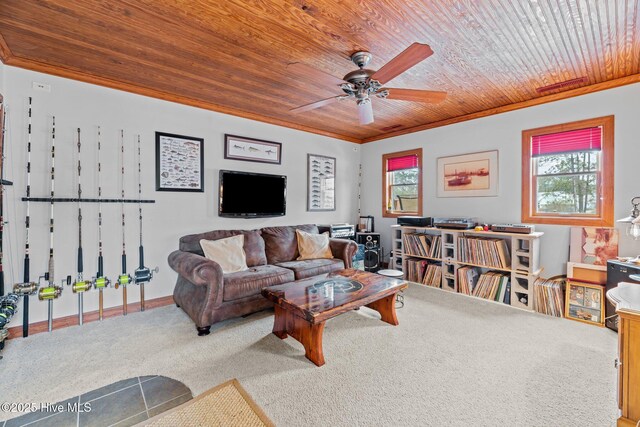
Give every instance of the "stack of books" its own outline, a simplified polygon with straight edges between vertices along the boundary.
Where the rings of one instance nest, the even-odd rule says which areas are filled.
[[[403,238],[404,250],[406,254],[416,256],[436,258],[441,258],[441,236],[437,235],[430,235],[422,233],[404,233]]]
[[[492,238],[460,237],[458,240],[458,249],[460,262],[469,263],[498,268],[511,269],[511,259],[506,240],[502,239]]]
[[[422,284],[434,287],[441,287],[442,268],[440,265],[434,264],[428,264],[426,268],[422,282]]]
[[[472,295],[473,290],[477,283],[479,275],[479,269],[475,267],[467,267],[462,267],[457,270],[458,278],[458,292],[468,295]]]
[[[480,275],[476,285],[472,291],[472,295],[478,297],[499,302],[510,303],[510,289],[509,276],[505,274],[497,272],[488,272]]]
[[[558,281],[552,281],[539,278],[535,280],[533,285],[535,297],[534,300],[534,310],[539,313],[545,314],[557,317],[563,317],[564,299],[564,295],[562,283]]]

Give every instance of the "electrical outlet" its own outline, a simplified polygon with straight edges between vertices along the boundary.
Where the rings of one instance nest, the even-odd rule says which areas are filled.
[[[33,82],[32,86],[34,90],[38,90],[47,92],[51,92],[51,86],[48,84],[41,83],[37,82]]]

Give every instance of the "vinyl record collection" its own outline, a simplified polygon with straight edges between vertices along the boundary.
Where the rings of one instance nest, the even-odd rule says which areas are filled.
[[[458,246],[459,258],[461,262],[476,264],[484,266],[507,269],[511,269],[511,260],[509,250],[506,241],[502,239],[492,238],[460,237],[458,240]]]
[[[154,203],[154,200],[142,200],[142,176],[140,139],[139,135],[133,140],[137,142],[138,190],[138,199],[125,199],[125,143],[123,130],[119,131],[121,162],[119,172],[121,176],[121,198],[105,199],[102,194],[101,127],[97,127],[97,143],[95,147],[97,154],[97,172],[98,193],[95,199],[83,197],[82,177],[84,177],[81,159],[82,150],[85,145],[83,135],[80,128],[76,129],[73,143],[77,148],[77,198],[56,198],[56,117],[50,117],[50,170],[49,197],[32,197],[31,185],[32,155],[32,98],[28,98],[28,108],[26,161],[26,197],[21,198],[25,203],[25,240],[22,282],[13,284],[13,292],[5,295],[2,251],[4,185],[11,184],[3,179],[5,138],[2,141],[2,169],[0,169],[0,350],[4,345],[4,340],[8,335],[7,326],[18,307],[18,298],[23,297],[23,337],[29,336],[29,296],[37,293],[39,299],[48,303],[48,331],[52,330],[54,301],[62,296],[65,284],[69,286],[78,299],[78,323],[82,326],[84,313],[83,304],[84,295],[93,288],[99,290],[99,320],[103,320],[103,291],[110,286],[111,280],[104,273],[102,204],[107,203],[120,203],[123,242],[121,259],[122,265],[122,272],[115,281],[116,287],[123,286],[123,313],[127,314],[127,303],[126,288],[129,283],[134,283],[140,287],[140,309],[145,310],[144,285],[152,280],[157,267],[153,270],[145,266],[143,240],[143,203]],[[77,203],[77,223],[78,231],[77,254],[75,279],[72,283],[72,275],[55,277],[55,261],[57,254],[55,250],[55,207],[56,203]],[[37,281],[32,281],[30,271],[31,267],[30,248],[31,202],[44,202],[49,204],[49,256],[44,272]],[[86,278],[84,273],[83,228],[83,207],[85,203],[98,203],[97,227],[98,233],[97,272],[91,279]],[[133,277],[128,273],[126,261],[125,230],[125,203],[138,203],[139,232],[138,267],[134,272]],[[4,115],[1,115],[2,135],[4,136]]]
[[[442,268],[441,265],[427,262],[427,261],[417,259],[409,258],[406,262],[407,280],[434,287],[441,287]]]
[[[538,278],[534,283],[534,310],[537,312],[557,317],[563,317],[564,303],[564,294],[562,282]]]
[[[403,236],[404,241],[403,242],[408,254],[416,256],[435,258],[441,258],[441,237],[437,235],[431,235],[423,233],[405,233]]]

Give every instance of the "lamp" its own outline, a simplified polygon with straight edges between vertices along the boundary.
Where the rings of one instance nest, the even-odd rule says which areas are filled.
[[[631,203],[633,208],[632,209],[630,216],[617,220],[617,222],[621,223],[625,223],[630,224],[627,226],[626,233],[627,235],[633,237],[636,241],[640,236],[640,196],[635,196],[637,197],[632,198]]]

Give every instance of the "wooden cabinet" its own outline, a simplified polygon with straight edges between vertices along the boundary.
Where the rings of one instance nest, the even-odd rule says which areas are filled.
[[[616,306],[616,310],[619,316],[618,328],[619,334],[619,353],[616,365],[618,372],[618,403],[621,411],[621,415],[617,422],[618,427],[636,427],[640,420],[640,285],[622,282],[615,288],[607,291],[607,299]]]

